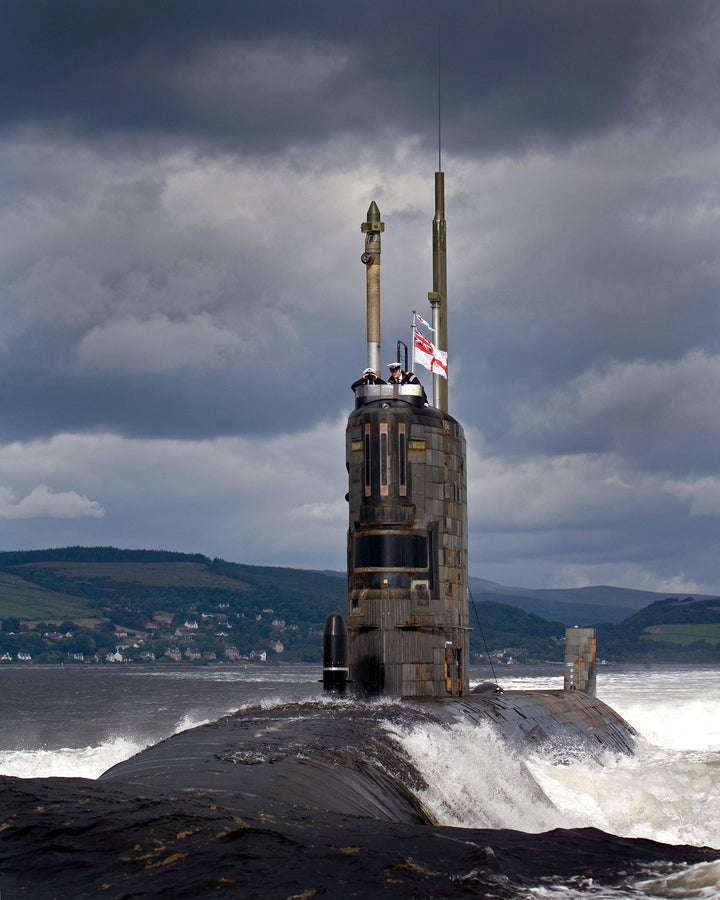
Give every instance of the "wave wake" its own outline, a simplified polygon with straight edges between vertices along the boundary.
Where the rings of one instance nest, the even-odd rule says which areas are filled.
[[[428,785],[418,796],[440,824],[493,829],[508,828],[534,833],[557,828],[594,827],[622,837],[643,837],[671,844],[690,844],[720,849],[720,759],[716,753],[672,751],[641,740],[635,757],[606,755],[599,763],[588,760],[559,763],[549,756],[537,753],[522,756],[508,748],[492,727],[460,724],[448,728],[424,723],[404,733],[397,731],[392,734]]]
[[[427,788],[419,792],[419,799],[440,824],[463,827],[520,829],[529,832],[539,832],[566,825],[561,816],[544,793],[536,778],[515,753],[509,750],[490,725],[457,724],[450,727],[424,723],[406,733],[394,732],[393,736],[427,784]]]
[[[699,751],[685,752],[672,751],[641,741],[634,756],[605,758],[600,765],[576,762],[566,766],[554,766],[541,757],[532,757],[527,763],[555,807],[572,819],[575,826],[590,825],[621,836],[648,838],[670,844],[689,844],[720,849],[720,760],[716,754]]]
[[[30,750],[16,749],[0,751],[0,774],[21,778],[54,777],[77,777],[95,779],[110,766],[141,751],[146,745],[125,737],[115,737],[97,746],[87,746],[83,748],[37,749]]]
[[[0,750],[0,775],[25,778],[68,777],[95,779],[112,766],[133,756],[159,740],[209,722],[211,718],[201,718],[194,714],[186,713],[167,734],[159,736],[137,736],[113,735],[98,744],[81,747],[39,748],[21,748]]]

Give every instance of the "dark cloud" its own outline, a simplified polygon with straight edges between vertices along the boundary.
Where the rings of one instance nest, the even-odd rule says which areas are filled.
[[[520,5],[453,3],[441,8],[431,2],[394,2],[378,10],[345,7],[333,2],[259,4],[223,2],[165,4],[136,2],[67,2],[31,4],[5,2],[5,26],[0,44],[4,125],[48,123],[84,135],[147,133],[224,144],[242,153],[275,150],[294,140],[306,146],[344,131],[369,140],[379,132],[418,132],[434,143],[438,30],[443,48],[443,107],[447,137],[457,151],[523,150],[528,142],[563,142],[611,127],[621,118],[641,114],[643,103],[685,99],[687,74],[674,66],[669,88],[666,69],[654,73],[653,66],[686,29],[694,27],[703,5],[639,0],[633,2],[576,3],[571,0],[543,0]],[[662,76],[665,96],[658,98],[654,79]]]
[[[383,355],[393,357],[397,339],[408,341],[411,309],[424,310],[431,281],[432,172],[437,160],[437,49],[441,25],[443,159],[446,170],[449,253],[451,406],[468,431],[471,481],[471,567],[479,575],[522,585],[611,582],[646,588],[717,587],[713,537],[720,511],[718,468],[720,213],[717,104],[720,15],[706,2],[538,0],[524,4],[396,2],[370,8],[331,2],[24,2],[5,0],[0,48],[0,517],[3,547],[104,542],[194,550],[246,561],[342,568],[345,525],[343,421],[353,401],[348,386],[366,364],[361,222],[372,199],[383,214]]]

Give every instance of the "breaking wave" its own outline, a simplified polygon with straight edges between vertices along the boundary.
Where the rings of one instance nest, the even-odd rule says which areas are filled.
[[[480,828],[509,828],[535,833],[556,828],[594,827],[619,836],[648,838],[671,844],[688,844],[720,848],[720,755],[714,751],[697,750],[680,752],[663,748],[642,740],[634,757],[606,755],[598,762],[587,760],[558,764],[549,757],[535,753],[521,757],[515,748],[509,748],[490,726],[456,725],[449,728],[433,725],[419,725],[406,734],[394,732],[394,736],[428,785],[419,798],[441,824]]]

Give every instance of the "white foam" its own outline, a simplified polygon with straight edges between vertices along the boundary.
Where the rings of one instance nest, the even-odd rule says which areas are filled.
[[[607,755],[599,763],[587,759],[562,765],[546,755],[530,754],[523,756],[507,746],[490,726],[459,724],[452,726],[420,725],[407,732],[390,729],[428,785],[418,796],[439,823],[469,827],[508,828],[537,832],[557,827],[595,827],[620,836],[648,838],[671,844],[687,844],[720,848],[720,756],[713,750],[696,749],[679,751],[640,740],[635,756]],[[708,722],[684,733],[683,743],[707,744],[716,726]],[[695,712],[683,708],[681,721]]]
[[[49,749],[45,748],[21,748],[0,750],[0,775],[25,778],[72,777],[95,779],[112,766],[127,759],[161,739],[213,721],[216,717],[201,717],[195,713],[187,713],[176,723],[175,727],[166,734],[151,738],[140,736],[112,736],[98,745],[75,748],[70,747]]]
[[[607,832],[629,837],[644,837],[671,844],[688,844],[720,848],[720,761],[715,753],[669,751],[641,741],[634,756],[605,757],[600,765],[586,761],[559,766],[542,757],[534,756],[528,760],[528,766],[554,805],[574,827],[594,826]]]
[[[720,895],[720,861],[692,865],[668,875],[659,876],[655,875],[627,881],[624,886],[604,886],[595,884],[592,878],[587,876],[575,876],[568,878],[550,880],[548,884],[520,890],[515,894],[518,900],[610,900],[638,900],[645,897],[654,900],[716,900]]]
[[[391,731],[427,783],[427,789],[420,792],[419,799],[440,824],[469,827],[519,829],[529,832],[540,832],[565,824],[525,765],[509,751],[489,725],[458,724],[453,726],[427,725],[417,726],[408,733]]]
[[[650,742],[660,747],[678,751],[685,750],[720,751],[720,697],[710,698],[698,697],[694,699],[646,699],[642,703],[632,698],[628,701],[621,699],[612,707],[629,722]]]
[[[82,748],[64,748],[53,750],[38,749],[30,750],[21,749],[0,751],[0,774],[24,778],[51,777],[77,777],[94,779],[112,766],[128,758],[143,749],[147,745],[130,739],[117,737],[95,747],[89,746]]]
[[[652,897],[673,898],[680,900],[716,900],[720,895],[720,860],[706,863],[700,863],[670,875],[639,882],[637,885],[643,892]]]

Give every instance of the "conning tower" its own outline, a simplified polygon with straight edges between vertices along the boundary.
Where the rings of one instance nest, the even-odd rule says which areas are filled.
[[[420,385],[363,384],[355,388],[355,410],[350,414],[346,432],[346,460],[349,476],[348,581],[348,663],[350,680],[356,692],[404,697],[456,697],[468,691],[467,499],[464,432],[460,424],[447,412],[447,392],[435,406],[425,406]],[[377,205],[373,202],[361,227],[367,238],[362,261],[367,266],[368,366],[378,371],[380,326],[379,241],[384,228]],[[436,210],[445,206],[436,197]]]

